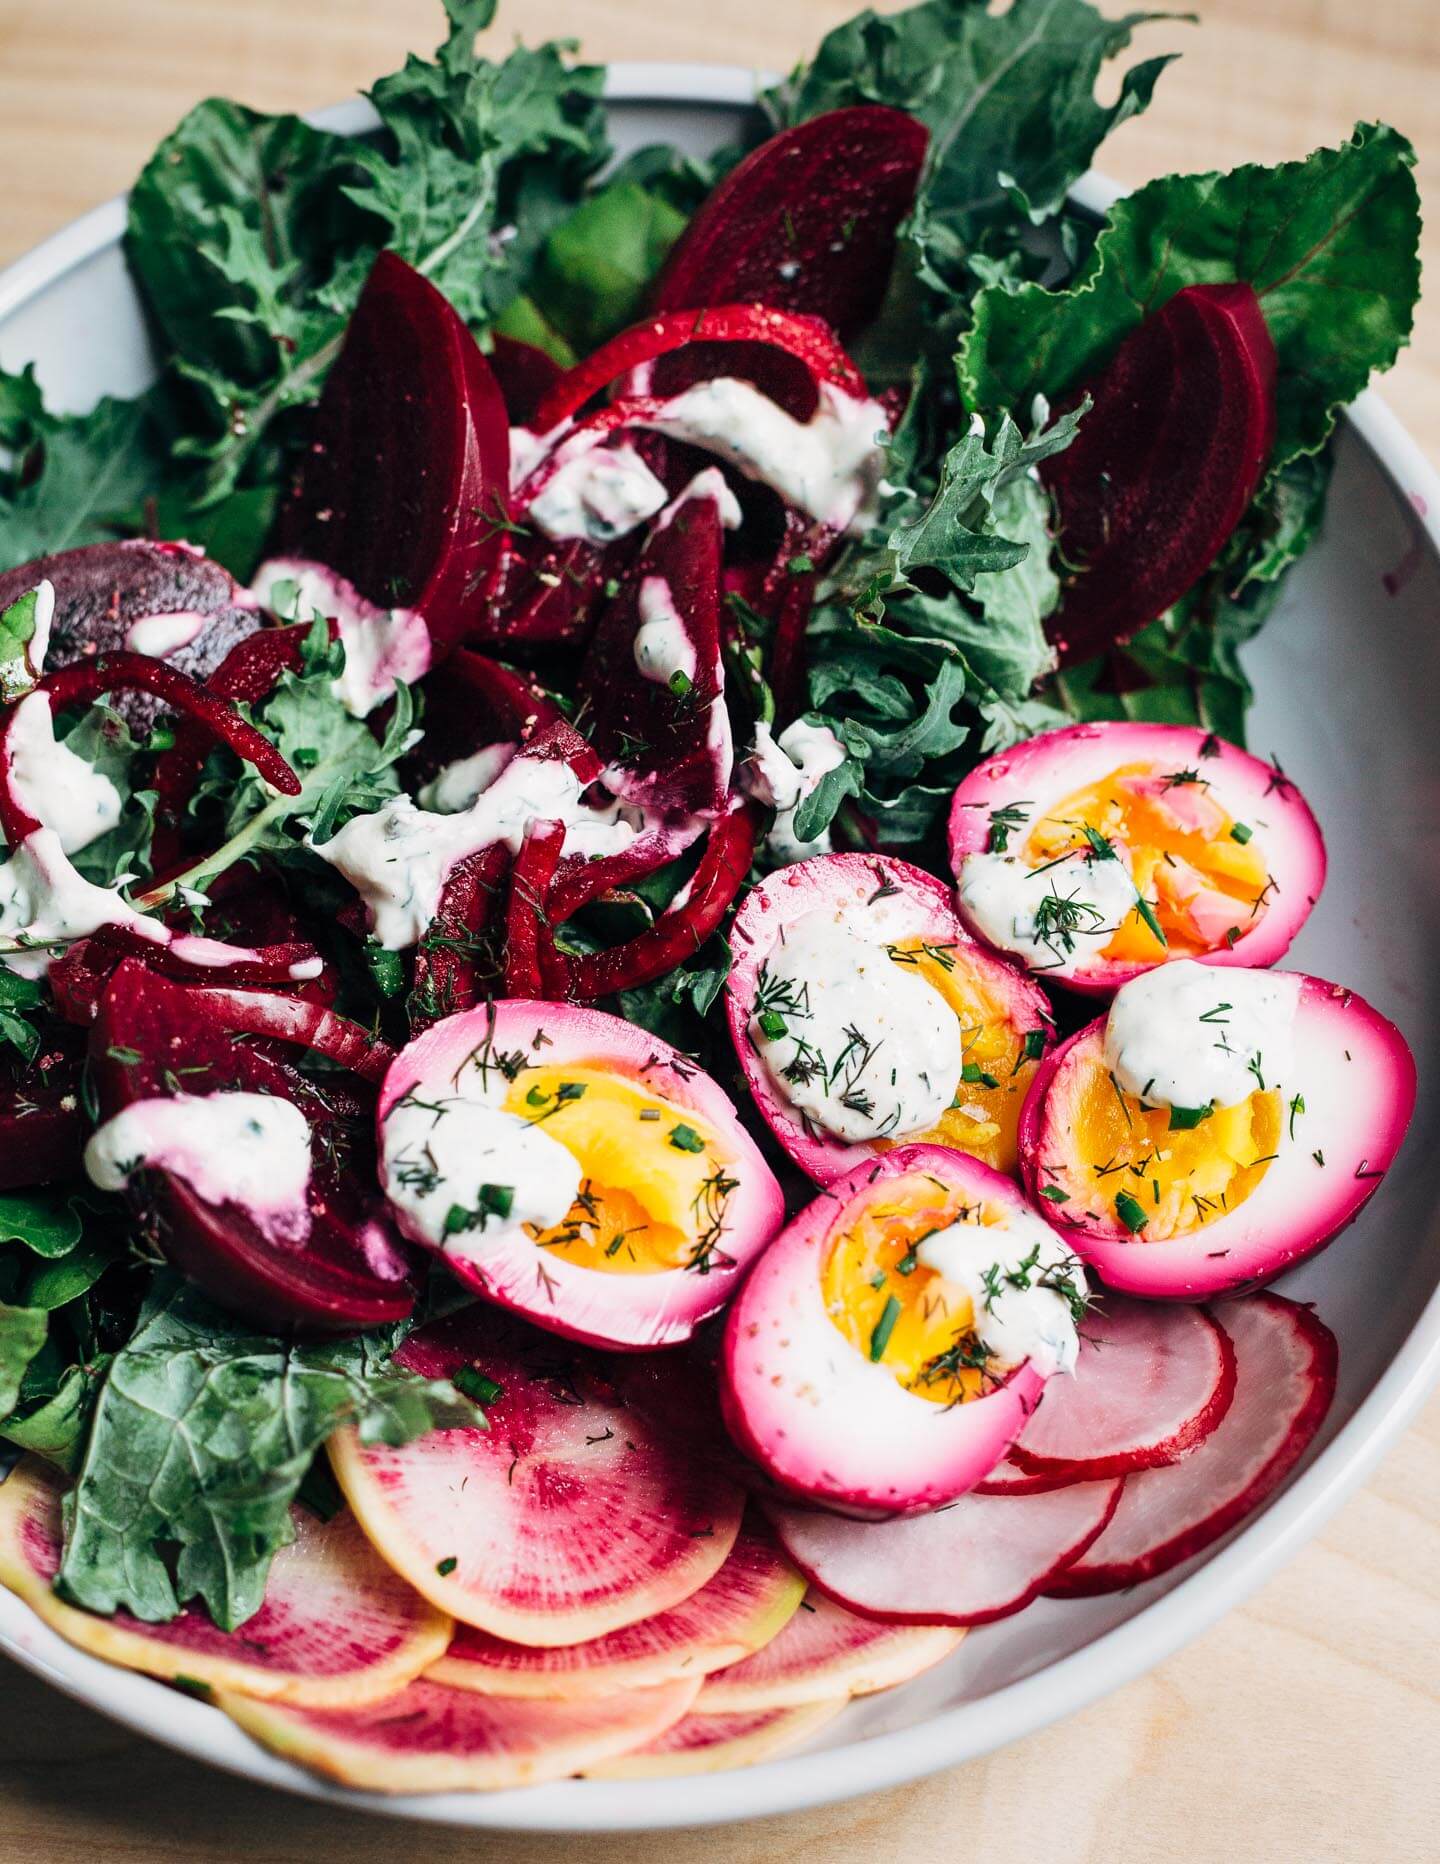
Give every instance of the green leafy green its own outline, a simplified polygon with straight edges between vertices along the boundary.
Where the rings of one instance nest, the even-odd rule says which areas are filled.
[[[335,1429],[354,1426],[365,1441],[400,1444],[437,1425],[483,1422],[480,1414],[446,1381],[423,1381],[390,1365],[398,1330],[308,1346],[251,1333],[169,1275],[161,1275],[145,1305],[134,1336],[113,1358],[96,1406],[77,1485],[67,1502],[67,1536],[58,1589],[74,1603],[105,1613],[124,1607],[147,1621],[167,1620],[192,1597],[201,1599],[217,1625],[232,1630],[259,1609],[271,1558],[292,1536],[289,1510],[316,1450]]]
[[[15,1242],[47,1260],[57,1259],[69,1254],[81,1240],[83,1227],[80,1204],[71,1191],[0,1192],[0,1242]]]
[[[0,1418],[7,1416],[14,1408],[19,1398],[24,1375],[46,1341],[47,1315],[43,1309],[0,1302]]]
[[[0,703],[12,704],[34,689],[38,676],[31,649],[35,637],[39,590],[35,589],[25,593],[0,613]]]
[[[6,968],[0,966],[0,1043],[14,1049],[25,1063],[33,1062],[39,1052],[42,1038],[40,1030],[27,1014],[39,1010],[45,1001],[45,991],[38,981],[23,978]]]
[[[62,738],[68,748],[111,782],[122,799],[122,815],[117,825],[70,857],[80,874],[97,885],[112,886],[124,875],[148,872],[157,794],[154,789],[133,787],[136,774],[135,757],[139,747],[123,717],[105,705],[95,705],[82,715]]]
[[[1125,335],[1184,286],[1248,281],[1258,294],[1277,351],[1277,432],[1272,471],[1322,447],[1340,407],[1364,388],[1372,372],[1389,366],[1408,338],[1418,289],[1418,201],[1410,143],[1384,125],[1359,125],[1348,143],[1278,167],[1244,166],[1228,173],[1162,178],[1119,201],[1111,211],[1088,260],[1068,287],[1057,292],[1032,283],[986,287],[974,301],[974,327],[963,340],[958,364],[963,390],[971,406],[987,409],[1027,408],[1038,393],[1056,403],[1098,371]]]

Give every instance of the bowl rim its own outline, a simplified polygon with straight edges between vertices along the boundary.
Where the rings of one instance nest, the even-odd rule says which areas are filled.
[[[1327,1447],[1227,1544],[1166,1593],[1082,1648],[984,1696],[938,1712],[916,1726],[778,1759],[734,1773],[698,1774],[643,1782],[565,1781],[490,1794],[390,1798],[341,1788],[295,1768],[254,1745],[216,1710],[198,1715],[195,1701],[150,1678],[114,1668],[67,1645],[14,1596],[0,1591],[0,1649],[68,1695],[138,1732],[229,1772],[320,1800],[399,1818],[492,1830],[545,1833],[636,1832],[716,1825],[805,1810],[900,1785],[990,1752],[1074,1713],[1156,1666],[1249,1596],[1302,1548],[1373,1471],[1440,1379],[1440,1291],[1437,1285],[1391,1362]],[[608,66],[606,102],[672,109],[745,109],[772,78],[744,67],[661,61],[620,61]],[[1387,478],[1436,557],[1440,557],[1440,476],[1376,391],[1366,390],[1341,417]],[[76,219],[0,272],[0,324],[41,292],[121,241],[126,199],[120,195]],[[307,118],[340,133],[361,133],[377,122],[369,103],[358,97]],[[1093,171],[1072,190],[1076,202],[1101,213],[1126,191]]]

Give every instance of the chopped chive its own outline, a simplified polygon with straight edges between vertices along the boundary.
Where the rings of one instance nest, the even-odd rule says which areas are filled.
[[[526,1104],[532,1106],[542,1106],[549,1096],[537,1085],[530,1088],[526,1096]]]
[[[794,577],[812,573],[815,567],[812,559],[809,555],[801,553],[789,559],[787,565],[787,572]]]
[[[689,676],[680,669],[676,669],[670,676],[667,683],[669,691],[676,699],[682,699],[688,696],[693,689],[693,682]]]
[[[1042,1188],[1039,1195],[1043,1198],[1057,1204],[1069,1201],[1069,1194],[1059,1187],[1054,1185],[1050,1185]]]
[[[783,1015],[773,1010],[766,1010],[761,1012],[757,1020],[762,1034],[770,1040],[776,1040],[785,1036],[788,1032],[788,1025]]]
[[[1177,1106],[1171,1106],[1168,1125],[1169,1131],[1192,1130],[1213,1116],[1214,1109],[1213,1103],[1208,1103],[1203,1106],[1194,1108]]]
[[[975,1063],[965,1063],[962,1068],[962,1082],[971,1085],[980,1085],[987,1089],[993,1089],[999,1086],[998,1080]]]
[[[1161,946],[1168,949],[1168,941],[1152,905],[1143,895],[1137,895],[1137,904],[1135,909],[1155,938]]]
[[[705,1142],[692,1126],[682,1123],[674,1127],[668,1135],[668,1142],[675,1149],[694,1154],[702,1153],[705,1148]]]
[[[463,1366],[452,1376],[452,1382],[459,1391],[479,1404],[486,1405],[493,1403],[503,1395],[503,1386],[471,1366]]]
[[[1122,1190],[1117,1195],[1115,1201],[1115,1209],[1118,1219],[1130,1233],[1135,1234],[1144,1228],[1148,1222],[1148,1216],[1140,1202],[1129,1192]]]
[[[869,1349],[869,1357],[872,1362],[878,1362],[883,1356],[901,1311],[901,1304],[897,1297],[892,1295],[887,1298],[885,1307],[871,1334]]]
[[[887,1279],[886,1271],[882,1268],[871,1278],[870,1285],[873,1291],[878,1291],[884,1287]]]
[[[447,1556],[437,1562],[435,1570],[439,1576],[448,1576],[455,1571],[458,1565],[458,1558],[454,1556]]]
[[[1252,839],[1253,829],[1244,823],[1235,822],[1229,831],[1231,839],[1242,845],[1246,844]]]
[[[1037,1029],[1027,1032],[1024,1039],[1023,1052],[1024,1058],[1028,1060],[1040,1060],[1044,1053],[1046,1036],[1045,1031]]]

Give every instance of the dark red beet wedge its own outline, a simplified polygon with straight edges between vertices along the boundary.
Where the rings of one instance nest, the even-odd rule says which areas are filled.
[[[408,1256],[383,1217],[367,1147],[373,1095],[362,1075],[377,1062],[368,1033],[317,1005],[255,992],[187,989],[132,961],[120,966],[102,1000],[90,1045],[91,1066],[104,1119],[136,1100],[172,1094],[178,1069],[186,1092],[243,1091],[279,1094],[304,1110],[316,1137],[310,1189],[311,1230],[305,1243],[281,1246],[268,1239],[239,1206],[207,1204],[175,1175],[156,1171],[137,1181],[136,1195],[173,1264],[226,1307],[265,1328],[347,1331],[402,1319],[414,1306]],[[323,1095],[287,1058],[286,1049],[313,1048],[350,1070],[353,1078],[328,1075]]]
[[[606,783],[627,800],[661,811],[715,810],[722,806],[728,791],[732,754],[723,696],[719,629],[722,534],[718,501],[712,496],[693,496],[658,523],[624,587],[603,612],[582,670],[582,688],[590,698],[594,723],[589,740],[611,771]],[[670,681],[641,672],[637,644],[655,623],[656,607],[671,611],[689,649],[688,665]]]
[[[747,300],[822,317],[845,337],[873,317],[885,292],[898,226],[912,205],[928,142],[925,127],[903,112],[883,106],[860,106],[827,113],[770,139],[738,165],[705,203],[669,257],[653,294],[656,309],[676,309]]]
[[[490,366],[502,392],[511,423],[517,425],[527,425],[536,408],[563,372],[560,365],[546,352],[531,344],[496,333],[489,358]]]
[[[1064,665],[1088,658],[1127,640],[1184,595],[1215,560],[1255,494],[1275,436],[1275,349],[1256,295],[1247,284],[1194,286],[1179,292],[1128,336],[1104,371],[1086,387],[1094,402],[1073,445],[1041,466],[1042,477],[1058,502],[1062,558],[1075,568],[1049,630]]]
[[[300,486],[280,518],[280,549],[326,563],[379,605],[411,607],[424,615],[439,655],[457,645],[477,607],[479,587],[495,556],[504,525],[509,460],[508,423],[501,391],[480,349],[444,296],[393,253],[385,252],[375,262],[320,402]]]
[[[259,628],[264,617],[224,569],[186,544],[137,541],[97,544],[45,557],[0,575],[0,612],[47,577],[56,590],[56,606],[46,664],[52,670],[138,646],[141,652],[168,645],[165,663],[200,680],[206,679],[236,644]],[[144,729],[166,708],[160,696],[127,690],[111,702],[133,728]],[[148,632],[142,624],[161,624]]]

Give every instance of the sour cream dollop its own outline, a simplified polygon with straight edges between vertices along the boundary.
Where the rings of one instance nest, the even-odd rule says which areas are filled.
[[[1212,967],[1184,958],[1158,967],[1126,982],[1116,994],[1107,1017],[1104,1041],[1105,1062],[1122,1089],[1152,1104],[1188,1108],[1234,1106],[1261,1088],[1275,1089],[1290,1079],[1295,1067],[1294,1028],[1301,983],[1296,974]]]

